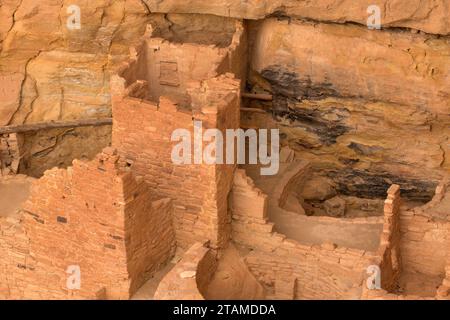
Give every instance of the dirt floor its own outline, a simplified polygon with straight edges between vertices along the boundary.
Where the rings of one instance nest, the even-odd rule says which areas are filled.
[[[399,293],[405,295],[413,295],[421,297],[432,297],[436,296],[436,292],[438,287],[442,284],[443,278],[441,277],[422,274],[416,273],[409,273],[405,272],[400,276],[399,283]]]
[[[13,214],[19,210],[24,202],[26,201],[30,193],[30,189],[31,185],[33,179],[23,176],[17,176],[15,177],[0,178],[0,217],[5,217]]]
[[[171,270],[175,265],[175,263],[169,263],[162,269],[155,273],[155,275],[144,284],[131,298],[131,300],[154,300],[154,296],[158,287],[159,284],[166,274],[170,272]]]
[[[245,263],[241,257],[237,249],[231,244],[223,253],[219,261],[218,267],[205,295],[206,300],[261,300],[265,298],[264,290],[260,283],[253,276],[248,269]]]
[[[205,294],[205,298],[209,300],[225,300],[229,299],[238,300],[260,300],[265,298],[264,289],[258,282],[250,272],[241,257],[237,249],[231,244],[222,254],[219,260],[218,267]],[[175,265],[176,259],[159,271],[140,288],[133,296],[130,300],[153,300],[159,284],[166,274],[170,272]]]

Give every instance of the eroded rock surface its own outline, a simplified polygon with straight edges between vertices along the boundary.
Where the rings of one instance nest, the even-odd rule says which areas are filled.
[[[2,99],[0,123],[4,124],[64,119],[92,118],[110,115],[109,87],[107,71],[113,62],[128,54],[130,46],[144,33],[148,19],[146,8],[140,1],[132,0],[122,1],[98,1],[79,4],[82,16],[80,31],[67,29],[67,21],[70,15],[68,8],[72,3],[65,1],[25,1],[6,1],[1,7],[0,39],[1,43],[0,64],[0,80],[3,85],[5,78],[13,78],[7,87],[3,86],[2,94],[8,99]]]
[[[450,42],[446,39],[438,39],[431,36],[399,32],[375,32],[364,27],[292,22],[268,19],[255,27],[255,43],[251,57],[252,68],[270,82],[276,94],[295,99],[318,98],[329,96],[363,98],[370,101],[380,101],[410,106],[445,114],[450,107],[448,81],[450,74]],[[337,127],[334,131],[342,131],[346,129]]]
[[[357,299],[361,298],[402,299],[416,298],[450,299],[448,185],[450,121],[450,5],[447,0],[358,0],[244,0],[158,0],[100,0],[80,2],[81,29],[67,28],[72,2],[65,0],[0,0],[0,126],[93,118],[114,118],[112,143],[120,156],[111,147],[88,163],[111,139],[111,126],[37,130],[21,134],[0,134],[0,167],[3,181],[13,181],[17,172],[40,178],[50,167],[68,167],[73,161],[73,168],[49,170],[38,182],[23,212],[19,210],[28,192],[16,197],[22,184],[0,183],[3,206],[0,222],[0,298],[127,298],[152,276],[137,296],[155,298]],[[281,164],[278,176],[260,177],[258,166],[241,168],[230,165],[175,166],[169,136],[178,128],[193,130],[193,119],[205,121],[208,128],[279,128],[281,133]],[[80,292],[64,289],[67,264],[80,259],[86,253],[88,280]],[[365,277],[368,266],[379,266],[383,273],[382,290],[366,291]],[[366,25],[371,5],[377,5],[381,12],[381,30],[369,30]],[[176,248],[183,260],[171,259]],[[148,202],[157,194],[165,200]],[[112,222],[111,214],[125,220]]]
[[[395,27],[412,28],[438,34],[450,34],[449,18],[450,14],[449,3],[445,0],[424,1],[420,0],[407,1],[399,0],[362,0],[358,1],[348,0],[339,1],[335,0],[320,0],[316,1],[296,0],[251,0],[247,1],[235,0],[214,0],[210,1],[196,0],[183,1],[173,0],[167,0],[157,1],[145,0],[152,12],[200,13],[249,19],[261,19],[271,15],[277,15],[316,20],[324,22],[336,22],[340,23],[351,22],[366,24],[367,18],[367,8],[372,5],[377,5],[383,9],[383,24],[387,27]]]

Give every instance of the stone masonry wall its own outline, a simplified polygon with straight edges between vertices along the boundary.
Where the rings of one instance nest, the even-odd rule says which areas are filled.
[[[176,40],[166,38],[159,34],[157,26],[147,25],[147,31],[140,44],[130,49],[130,59],[122,64],[117,68],[118,74],[126,80],[126,88],[137,82],[145,84],[146,92],[142,92],[142,98],[155,102],[162,96],[169,97],[180,105],[188,106],[190,102],[188,92],[191,83],[210,79],[229,72],[234,74],[238,78],[244,86],[247,72],[247,34],[242,21],[230,19],[230,24],[234,24],[234,33],[226,36],[230,38],[230,44],[225,47],[213,44],[209,45],[189,38],[189,34],[178,35],[181,39]],[[129,95],[135,97],[139,96]]]
[[[445,267],[448,263],[450,240],[450,222],[439,220],[419,212],[406,211],[401,213],[400,222],[401,240],[400,247],[404,271],[411,272],[418,272],[428,275],[444,277],[445,271]]]
[[[329,242],[321,245],[304,245],[288,239],[284,236],[273,231],[273,223],[268,222],[266,210],[267,206],[267,196],[255,187],[251,179],[247,177],[244,171],[238,170],[236,174],[231,198],[233,215],[233,242],[252,250],[244,259],[252,272],[265,286],[267,290],[272,291],[273,298],[292,299],[355,299],[361,296],[361,285],[365,277],[366,268],[377,258],[374,253],[349,248],[337,247]]]
[[[396,185],[392,185],[387,191],[388,195],[384,205],[384,218],[383,231],[381,235],[380,244],[378,249],[378,253],[382,260],[380,265],[381,273],[381,287],[391,292],[396,286],[401,269],[400,238],[400,206],[401,202],[400,193],[400,186]]]
[[[0,245],[2,252],[0,256],[0,286],[3,299],[77,299],[81,298],[126,299],[150,276],[169,260],[174,252],[174,235],[172,225],[172,206],[169,200],[158,200],[142,179],[135,179],[130,171],[119,165],[119,158],[110,147],[91,162],[74,161],[73,166],[67,170],[54,169],[49,171],[33,186],[31,194],[20,215],[0,221],[1,230]],[[69,266],[79,266],[81,285],[80,289],[68,290],[67,283]]]
[[[23,151],[22,147],[23,143],[23,140],[21,136],[17,134],[5,134],[0,136],[0,176],[10,174],[17,174],[19,169],[20,162],[22,155]]]
[[[161,96],[170,97],[178,102],[187,99],[186,92],[189,82],[195,81],[199,81],[215,77],[219,67],[227,53],[226,49],[190,43],[175,45],[162,39],[156,38],[152,38],[147,41],[146,54],[147,80],[149,84],[151,100],[158,101]]]
[[[379,254],[383,257],[380,265],[382,285],[382,290],[369,290],[363,286],[363,299],[372,299],[402,300],[431,299],[450,299],[449,267],[450,263],[448,250],[450,238],[450,224],[445,220],[436,217],[440,212],[440,204],[446,200],[448,195],[447,190],[448,180],[444,180],[436,189],[436,193],[432,201],[425,205],[411,210],[400,210],[399,205],[400,198],[399,193],[399,186],[394,185],[388,191],[388,198],[385,204],[385,222],[379,250]],[[434,277],[441,277],[443,281],[441,286],[437,290],[435,296],[425,297],[419,297],[415,295],[403,295],[394,293],[401,273],[418,274]]]
[[[41,288],[30,283],[27,284],[27,279],[33,275],[35,270],[34,261],[30,256],[30,241],[24,230],[23,223],[24,218],[22,214],[16,213],[6,218],[0,217],[0,299],[22,298],[26,297],[30,298],[39,296],[36,292]]]
[[[174,223],[179,247],[186,249],[195,242],[211,240],[215,244],[224,245],[229,236],[231,219],[227,209],[227,197],[232,185],[234,165],[211,165],[205,164],[175,165],[171,158],[172,150],[176,143],[171,141],[172,132],[177,129],[185,129],[190,131],[193,138],[194,120],[203,121],[203,129],[214,128],[237,128],[239,124],[239,82],[230,75],[226,75],[210,80],[190,89],[193,111],[178,109],[174,103],[162,97],[158,105],[142,100],[123,96],[125,89],[119,85],[125,80],[115,77],[116,84],[113,99],[114,124],[113,129],[113,144],[132,166],[132,170],[138,175],[143,176],[146,181],[160,196],[172,198],[174,202]]]

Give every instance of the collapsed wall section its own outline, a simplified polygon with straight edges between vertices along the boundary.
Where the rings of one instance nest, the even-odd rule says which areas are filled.
[[[269,222],[267,218],[267,196],[261,192],[243,170],[237,170],[235,177],[231,199],[233,215],[233,241],[250,252],[246,255],[245,260],[251,271],[264,286],[272,298],[285,299],[358,299],[361,294],[361,284],[365,278],[366,269],[377,258],[375,254],[368,251],[339,247],[331,243],[324,243],[320,245],[307,245],[288,239],[284,235],[274,232],[274,224]]]
[[[400,186],[396,185],[392,185],[389,189],[387,198],[384,205],[384,218],[383,231],[381,235],[380,244],[377,252],[381,258],[381,262],[380,266],[381,272],[381,286],[387,290],[395,290],[398,282],[402,266],[401,265],[400,242],[401,238],[400,231],[400,207],[401,203],[400,192]]]
[[[4,175],[13,174],[17,174],[19,170],[20,161],[23,155],[23,140],[21,136],[17,134],[0,134],[0,176]]]
[[[399,186],[393,185],[388,192],[388,197],[385,204],[385,222],[380,247],[378,252],[382,259],[380,264],[381,278],[381,289],[375,290],[369,290],[364,286],[363,291],[363,299],[409,300],[424,299],[450,299],[450,283],[448,279],[449,264],[450,226],[446,218],[450,194],[446,191],[448,182],[443,181],[436,189],[436,193],[432,201],[424,206],[409,210],[405,210],[400,207],[400,201]]]
[[[228,25],[233,27],[234,32],[224,36],[228,39],[227,46],[202,41],[195,36],[198,31],[192,36],[185,28],[192,28],[191,21],[182,16],[176,15],[178,24],[169,25],[165,29],[163,25],[148,25],[146,33],[139,45],[131,48],[130,60],[122,64],[118,69],[118,74],[126,80],[126,88],[134,88],[127,93],[131,96],[157,102],[161,96],[169,97],[175,102],[181,106],[189,108],[190,102],[190,97],[187,91],[191,84],[197,82],[213,78],[226,73],[232,73],[245,84],[247,69],[247,37],[245,25],[242,21],[231,19],[226,19]],[[202,31],[203,37],[214,41],[209,34]],[[139,85],[142,90],[136,91],[136,85]],[[214,17],[206,17],[207,22]],[[177,27],[181,28],[176,33]]]
[[[208,248],[208,244],[195,243],[185,252],[182,258],[172,270],[163,278],[158,287],[154,297],[158,300],[204,300],[205,293],[217,267],[217,252]]]
[[[136,180],[131,173],[119,164],[119,158],[113,149],[108,148],[91,162],[74,161],[73,166],[67,170],[54,169],[46,172],[45,176],[36,182],[32,189],[31,195],[19,216],[0,222],[2,234],[0,241],[2,250],[0,267],[2,276],[1,291],[6,299],[127,299],[150,276],[168,261],[174,253],[174,235],[172,227],[172,208],[170,200],[158,200],[143,180]],[[77,269],[80,287],[69,287],[70,275],[65,272]]]

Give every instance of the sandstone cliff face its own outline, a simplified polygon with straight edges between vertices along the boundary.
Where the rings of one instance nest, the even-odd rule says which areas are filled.
[[[77,4],[81,9],[81,30],[69,30],[66,25],[70,1],[2,0],[0,7],[0,125],[111,116],[109,81],[109,71],[129,54],[129,47],[137,42],[144,33],[148,23],[152,24],[155,34],[173,42],[190,41],[222,47],[228,45],[227,40],[234,27],[226,17],[256,20],[247,23],[251,48],[248,55],[241,58],[250,62],[248,87],[256,91],[266,91],[275,95],[274,103],[266,106],[274,110],[264,115],[246,115],[245,126],[281,127],[285,143],[295,149],[299,157],[312,160],[318,170],[322,169],[348,193],[353,189],[364,190],[363,195],[381,196],[391,182],[402,184],[412,198],[428,199],[436,183],[449,167],[448,152],[450,92],[448,84],[450,80],[450,3],[446,0],[421,1],[381,0],[374,1],[328,0],[313,1],[291,0],[258,1],[142,0],[100,0]],[[54,130],[28,135],[25,143],[27,151],[21,169],[37,176],[51,166],[66,166],[74,158],[91,158],[110,141],[109,126],[101,129]],[[367,7],[373,3],[381,7],[383,31],[367,30]]]
[[[56,0],[58,1],[5,0],[0,2],[0,126],[16,124],[63,120],[111,117],[111,107],[109,81],[110,71],[118,66],[120,62],[129,57],[130,47],[138,43],[145,32],[148,24],[152,25],[157,35],[174,42],[184,42],[183,35],[189,35],[190,41],[228,46],[227,40],[232,38],[227,36],[234,33],[234,22],[230,23],[231,19],[201,15],[150,14],[145,2],[138,0],[106,0],[82,2]],[[46,130],[26,136],[26,152],[21,165],[23,172],[38,177],[47,169],[57,166],[65,166],[77,158],[91,158],[110,142],[110,127],[99,128],[79,128],[75,130]],[[71,14],[69,7],[73,4],[79,5],[81,16],[81,30],[72,30],[67,27],[67,21]]]
[[[253,70],[259,72],[275,86],[276,90],[286,96],[299,99],[308,97],[329,96],[359,97],[373,101],[382,101],[405,105],[415,106],[438,113],[447,113],[450,108],[450,89],[448,85],[450,77],[450,39],[439,39],[432,36],[425,36],[401,32],[375,32],[359,26],[347,26],[320,24],[308,24],[268,19],[257,27],[256,39],[251,58]]]
[[[422,111],[418,108],[379,102],[370,102],[360,99],[324,98],[323,99],[298,101],[294,99],[285,100],[289,110],[276,112],[275,115],[259,113],[245,113],[242,119],[243,127],[267,126],[281,129],[282,144],[290,146],[297,154],[298,158],[310,160],[316,172],[334,182],[336,190],[344,194],[367,198],[382,198],[391,183],[401,183],[404,198],[422,201],[430,200],[436,185],[450,165],[446,156],[449,151],[448,139],[450,118],[436,118],[430,113]]]
[[[406,1],[402,0],[319,0],[315,1],[299,0],[250,0],[246,1],[238,0],[213,0],[209,1],[197,0],[180,1],[176,0],[163,0],[159,1],[145,0],[152,12],[175,13],[199,13],[247,19],[262,19],[271,15],[281,15],[298,18],[340,23],[353,22],[365,25],[367,20],[367,8],[371,5],[377,5],[383,9],[382,19],[384,27],[396,27],[411,28],[430,33],[446,35],[450,33],[450,3],[446,0],[433,0],[429,1],[417,0]]]
[[[48,121],[106,117],[111,116],[111,107],[109,91],[109,70],[129,54],[129,46],[137,42],[144,32],[149,19],[146,6],[140,0],[107,0],[75,2],[81,8],[81,30],[71,30],[67,28],[67,21],[71,13],[67,10],[73,1],[58,1],[6,0],[0,3],[0,125],[31,123]],[[21,166],[22,171],[37,177],[52,166],[66,166],[75,158],[91,158],[110,142],[110,126],[101,129],[83,128],[72,130],[50,130],[28,135],[26,140],[27,150]]]
[[[132,48],[147,31],[158,38],[148,42],[145,51],[150,58],[142,64],[136,63],[131,73],[148,73],[148,77],[128,81],[140,80],[127,101],[115,108],[116,136],[124,156],[131,155],[134,170],[141,169],[148,183],[175,200],[176,232],[180,249],[195,241],[214,239],[221,246],[227,242],[232,228],[233,240],[253,249],[245,261],[261,281],[275,288],[275,293],[288,297],[314,298],[350,296],[357,299],[363,271],[373,260],[371,253],[357,252],[326,243],[319,247],[304,246],[285,239],[267,220],[266,196],[249,181],[240,186],[246,204],[233,207],[235,218],[231,228],[227,204],[233,168],[215,171],[205,178],[206,171],[201,166],[188,173],[174,171],[169,152],[168,138],[173,131],[175,105],[164,99],[160,105],[143,103],[140,99],[149,97],[155,101],[166,95],[173,99],[178,90],[184,99],[188,81],[204,81],[209,68],[214,67],[213,74],[230,71],[243,80],[246,92],[272,94],[274,101],[264,102],[245,98],[240,125],[246,128],[281,128],[282,147],[287,145],[295,151],[297,159],[309,160],[312,174],[306,182],[312,195],[306,199],[296,182],[288,181],[292,193],[301,198],[320,202],[342,215],[350,197],[359,206],[357,197],[374,199],[363,203],[377,207],[391,183],[401,185],[403,198],[416,204],[431,200],[437,183],[450,170],[450,88],[450,5],[449,0],[171,0],[41,0],[0,0],[0,126],[58,120],[111,117],[110,71],[121,65],[121,61],[138,54]],[[7,166],[37,177],[53,166],[66,167],[75,159],[92,159],[111,139],[111,126],[97,128],[55,129],[22,134],[20,138],[0,137],[9,158]],[[408,270],[442,275],[445,264],[447,226],[419,214],[412,220],[409,213],[400,217],[406,221],[401,230],[406,236],[401,244]],[[386,206],[388,213],[381,239],[382,256],[392,256],[391,230],[399,196],[397,189]],[[239,97],[234,83],[233,100],[221,97],[213,101],[229,102],[237,113],[224,112],[214,125],[223,128],[237,127]],[[201,102],[188,100],[195,107],[213,104],[207,89],[216,92],[224,77],[192,90],[201,94]],[[366,25],[370,4],[381,7],[382,30],[368,30]],[[67,25],[73,3],[81,8],[81,30],[71,30]],[[192,114],[177,113],[182,119],[176,127],[192,126]],[[238,29],[245,44],[227,52]],[[445,219],[447,202],[431,216]],[[302,209],[297,198],[292,206],[301,213],[308,211],[309,202]],[[49,189],[49,198],[67,199]],[[446,186],[441,186],[434,199],[444,196]],[[92,178],[85,174],[78,175],[87,185]],[[248,210],[255,200],[261,210]],[[14,138],[17,150],[11,152],[10,142]],[[48,214],[48,202],[38,202]],[[110,205],[101,192],[99,202]],[[298,277],[299,291],[292,294]],[[236,19],[246,20],[237,28]],[[85,210],[83,202],[74,201]],[[288,220],[292,226],[299,220]],[[17,153],[22,157],[18,166]]]
[[[435,186],[450,165],[446,156],[448,151],[450,94],[448,87],[450,76],[450,43],[448,38],[402,31],[372,31],[362,26],[310,23],[274,18],[251,24],[250,33],[253,43],[250,56],[251,66],[249,81],[253,91],[270,91],[276,99],[271,107],[272,115],[247,115],[246,125],[252,127],[269,123],[283,131],[283,142],[296,150],[299,157],[311,160],[317,171],[334,181],[337,190],[345,194],[371,198],[383,196],[391,183],[401,184],[405,197],[422,201],[430,200]]]
[[[79,4],[81,11],[81,30],[71,30],[67,29],[68,7],[73,3],[69,1],[6,1],[1,7],[0,39],[1,43],[0,64],[0,82],[8,88],[2,92],[1,98],[6,100],[6,106],[2,105],[0,124],[31,122],[61,119],[90,118],[110,115],[110,107],[107,71],[113,63],[129,52],[129,46],[138,40],[145,30],[148,19],[145,6],[139,1],[91,1]]]

